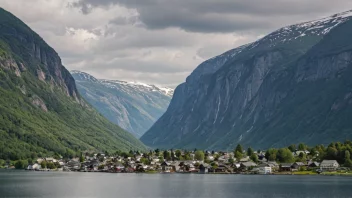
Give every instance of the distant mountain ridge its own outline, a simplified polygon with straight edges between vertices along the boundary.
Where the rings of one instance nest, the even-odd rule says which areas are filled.
[[[70,71],[76,81],[80,94],[102,114],[111,121],[117,124],[137,137],[141,137],[166,110],[169,104],[174,91],[172,88],[168,88],[137,82],[128,82],[116,80],[99,80],[87,73],[79,71]]]
[[[293,143],[304,142],[311,144],[327,143],[334,140],[342,140],[352,137],[352,126],[343,117],[352,114],[352,109],[345,101],[349,101],[351,82],[348,78],[351,68],[352,51],[350,36],[352,32],[351,23],[352,10],[321,19],[284,27],[254,42],[229,51],[223,54],[208,60],[198,66],[187,79],[186,82],[177,87],[170,105],[167,111],[140,139],[147,145],[155,148],[220,149],[231,149],[238,143],[258,148],[279,147]]]
[[[76,156],[80,151],[114,151],[145,150],[146,148],[142,143],[127,132],[110,122],[93,109],[78,93],[74,79],[62,64],[59,56],[43,39],[20,20],[10,13],[0,8],[0,159],[6,159],[13,160],[34,158],[39,155],[46,156],[57,154],[68,157]]]

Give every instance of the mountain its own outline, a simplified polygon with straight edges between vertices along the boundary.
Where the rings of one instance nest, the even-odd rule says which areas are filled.
[[[0,7],[0,159],[9,159],[14,160],[19,159],[34,158],[38,155],[43,156],[51,155],[55,153],[65,156],[71,156],[80,151],[114,151],[118,150],[127,151],[131,149],[145,150],[145,146],[130,134],[106,119],[85,102],[77,91],[74,79],[62,64],[59,56],[44,40],[20,20]]]
[[[308,144],[328,143],[334,140],[344,140],[352,137],[352,124],[348,119],[352,114],[352,80],[351,76],[352,64],[352,23],[351,19],[352,11],[348,11],[318,20],[293,25],[282,28],[253,43],[239,47],[206,61],[197,67],[185,82],[177,87],[167,112],[140,139],[147,145],[155,148],[222,149],[233,149],[238,143],[256,148],[280,147],[295,143],[304,142]]]
[[[92,76],[86,73],[78,71],[72,71],[71,73],[76,81],[79,93],[103,115],[111,121],[126,130],[130,132],[135,136],[139,138],[145,133],[166,110],[171,100],[173,93],[173,89],[169,88],[161,88],[154,85],[150,85],[141,83],[112,80],[99,80]]]

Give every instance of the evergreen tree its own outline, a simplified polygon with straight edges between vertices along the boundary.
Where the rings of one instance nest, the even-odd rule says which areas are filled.
[[[241,144],[238,144],[236,147],[235,152],[233,153],[240,152],[242,155],[243,153],[243,148]]]
[[[352,160],[350,158],[350,152],[346,150],[345,153],[345,161],[344,166],[347,167],[352,167]]]
[[[181,155],[182,154],[180,150],[177,150],[175,151],[176,157],[180,159]]]
[[[163,156],[165,160],[170,161],[171,159],[170,151],[169,153],[166,149],[163,153]]]
[[[292,152],[296,151],[296,145],[294,144],[291,145],[287,148]]]
[[[254,152],[252,148],[250,146],[247,150],[247,156],[252,156],[252,155]]]
[[[307,146],[305,144],[301,143],[298,145],[298,150],[302,151],[306,150]]]
[[[160,150],[159,149],[155,149],[156,156],[159,156],[160,152]]]

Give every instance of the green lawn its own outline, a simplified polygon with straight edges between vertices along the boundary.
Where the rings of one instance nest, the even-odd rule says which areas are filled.
[[[294,175],[316,175],[319,174],[313,171],[296,171],[298,172],[293,172]]]

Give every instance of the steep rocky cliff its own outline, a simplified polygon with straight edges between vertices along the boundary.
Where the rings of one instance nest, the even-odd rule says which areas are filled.
[[[177,87],[169,109],[141,139],[146,144],[153,147],[166,148],[180,148],[231,149],[239,143],[257,148],[266,148],[270,146],[284,146],[291,143],[305,142],[309,144],[323,143],[352,137],[352,125],[347,122],[345,116],[349,114],[349,86],[352,81],[347,79],[351,65],[350,37],[352,32],[351,23],[351,12],[344,12],[327,18],[289,26],[282,28],[255,42],[235,49],[202,63],[188,78],[186,82]]]
[[[45,41],[21,21],[10,13],[0,8],[0,159],[24,159],[39,155],[52,155],[56,153],[65,156],[71,156],[80,151],[109,151],[137,149],[144,150],[144,145],[127,132],[105,119],[81,98],[77,91],[74,79],[62,64],[60,58],[56,52],[44,42]]]
[[[0,8],[1,13],[0,24],[0,36],[4,46],[6,43],[13,54],[16,54],[16,61],[13,59],[9,60],[12,62],[12,66],[15,70],[17,75],[24,71],[28,71],[34,75],[40,80],[48,83],[53,86],[60,87],[67,95],[79,100],[74,80],[68,71],[62,66],[60,57],[58,55],[51,47],[47,45],[43,39],[35,33],[21,21],[13,16],[12,14],[5,11]],[[6,63],[2,65],[6,68]]]
[[[145,133],[166,110],[173,94],[173,89],[160,87],[141,83],[127,82],[115,80],[99,80],[84,72],[76,71],[71,71],[72,75],[75,79],[78,87],[79,93],[103,115],[111,121],[126,130],[130,132],[135,136],[139,138]]]

